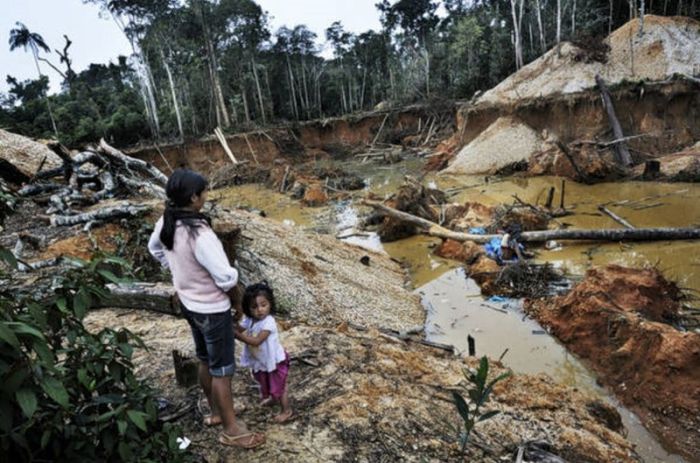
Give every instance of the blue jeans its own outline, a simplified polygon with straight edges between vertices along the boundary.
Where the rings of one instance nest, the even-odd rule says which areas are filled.
[[[216,377],[232,376],[235,370],[233,324],[231,311],[227,310],[223,312],[208,314],[193,312],[187,309],[182,305],[182,312],[190,326],[195,344],[197,359],[208,364],[210,375]]]

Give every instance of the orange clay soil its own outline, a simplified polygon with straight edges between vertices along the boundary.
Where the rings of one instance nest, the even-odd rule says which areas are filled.
[[[113,253],[117,248],[117,239],[128,240],[128,232],[118,224],[110,223],[93,229],[91,233],[92,240],[88,234],[82,233],[51,243],[41,255],[39,259],[48,259],[61,256],[70,257],[74,257],[86,260],[90,259],[99,251],[105,253]]]
[[[572,351],[586,361],[599,374],[599,381],[611,388],[624,403],[638,414],[647,427],[656,432],[667,447],[694,462],[700,462],[700,334],[693,332],[682,332],[667,323],[678,315],[681,294],[677,286],[667,280],[655,269],[634,269],[611,265],[606,267],[589,270],[584,280],[565,296],[526,302],[525,309],[542,323]]]

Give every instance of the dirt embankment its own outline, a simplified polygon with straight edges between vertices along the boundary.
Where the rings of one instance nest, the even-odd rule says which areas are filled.
[[[472,461],[487,462],[512,461],[518,445],[537,440],[549,443],[554,454],[573,462],[630,462],[639,461],[630,445],[621,434],[618,414],[612,407],[573,389],[555,384],[546,376],[516,375],[497,385],[485,409],[501,411],[496,417],[478,424],[465,457],[461,456],[452,425],[459,425],[459,417],[451,400],[451,390],[460,390],[465,383],[461,368],[477,366],[477,359],[461,359],[439,350],[387,337],[376,331],[357,331],[342,324],[335,327],[318,327],[281,319],[281,341],[293,359],[288,384],[291,402],[299,418],[289,425],[277,425],[271,419],[274,411],[258,406],[259,399],[250,377],[244,374],[234,374],[233,388],[235,408],[247,407],[239,416],[253,429],[267,432],[267,444],[262,448],[247,452],[231,450],[216,444],[217,429],[202,427],[200,415],[191,409],[180,421],[186,434],[195,444],[194,450],[204,455],[208,461],[252,462],[265,460],[318,462],[385,461]],[[199,399],[176,385],[170,359],[172,348],[192,352],[188,325],[182,320],[140,311],[102,310],[88,315],[88,324],[96,329],[106,324],[112,327],[125,326],[143,338],[150,351],[138,350],[135,359],[141,374],[160,387],[164,395],[175,407],[195,403]],[[492,361],[491,375],[502,373],[503,367]]]
[[[448,104],[438,108],[426,106],[412,106],[392,111],[385,111],[334,118],[322,119],[225,136],[228,144],[237,161],[247,161],[253,164],[259,163],[268,166],[277,160],[295,163],[321,158],[342,157],[375,143],[410,146],[437,139],[436,133],[439,124],[428,125],[432,121],[454,121],[454,107]],[[229,166],[231,161],[218,141],[213,137],[199,141],[156,147],[141,148],[127,151],[129,155],[148,161],[164,171],[168,171],[164,158],[172,167],[185,166],[210,175],[222,167]],[[444,131],[451,131],[452,123],[440,127]],[[418,134],[425,134],[418,140],[412,139]],[[431,128],[434,135],[428,136]]]
[[[547,174],[568,176],[577,180],[598,181],[617,174],[607,161],[612,157],[610,126],[594,77],[599,74],[607,81],[623,134],[633,137],[626,141],[635,163],[683,150],[700,140],[700,79],[692,76],[700,73],[700,53],[695,45],[700,39],[700,23],[690,18],[665,18],[646,16],[644,34],[638,35],[639,21],[633,20],[606,38],[607,51],[592,59],[590,50],[567,43],[522,68],[501,83],[458,111],[456,134],[438,149],[439,156],[431,160],[433,168],[443,168],[451,158],[455,159],[448,170],[457,173],[494,173],[505,164],[530,159],[531,175]],[[602,160],[595,165],[588,166],[593,158]],[[570,150],[566,154],[558,147],[562,145]],[[571,167],[572,159],[578,168]]]
[[[585,360],[598,373],[600,381],[612,389],[623,402],[638,414],[648,427],[657,433],[667,446],[695,462],[700,460],[700,333],[679,331],[669,324],[678,315],[680,291],[655,269],[633,269],[616,266],[590,270],[583,281],[567,295],[551,299],[528,301],[525,309],[533,315],[573,352]]]

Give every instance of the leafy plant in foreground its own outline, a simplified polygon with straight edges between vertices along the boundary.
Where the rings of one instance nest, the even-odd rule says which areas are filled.
[[[485,405],[489,398],[496,383],[510,376],[511,372],[504,373],[487,383],[489,367],[489,362],[486,356],[482,357],[478,368],[475,372],[465,369],[463,371],[465,377],[470,384],[466,389],[469,398],[469,402],[456,391],[452,391],[454,402],[458,412],[463,421],[463,430],[459,430],[459,438],[461,445],[461,452],[464,453],[469,442],[470,435],[476,424],[496,416],[500,412],[497,410],[482,412],[481,407]]]
[[[105,328],[95,334],[87,330],[82,321],[94,299],[105,297],[105,281],[119,281],[107,266],[123,266],[125,262],[112,258],[103,258],[89,262],[77,261],[76,268],[54,278],[53,284],[54,294],[48,301],[18,300],[0,291],[0,451],[7,460],[94,461],[188,461],[193,457],[178,450],[177,438],[179,430],[171,425],[158,422],[154,390],[134,375],[132,359],[134,347],[145,347],[139,338],[127,330]]]

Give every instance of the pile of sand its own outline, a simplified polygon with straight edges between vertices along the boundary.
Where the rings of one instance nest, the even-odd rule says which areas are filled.
[[[663,80],[675,74],[700,75],[700,22],[690,18],[680,17],[666,17],[647,15],[644,19],[643,35],[639,35],[640,21],[636,19],[629,22],[612,33],[605,41],[610,47],[607,63],[585,61],[586,52],[577,46],[567,42],[551,50],[541,57],[525,66],[479,98],[476,104],[492,105],[509,104],[529,99],[555,95],[569,94],[595,87],[595,76],[600,75],[607,83],[615,83],[625,80]]]
[[[425,313],[418,297],[406,288],[407,273],[386,255],[340,241],[331,236],[312,233],[241,210],[218,210],[212,212],[217,228],[217,221],[240,225],[242,232],[235,251],[244,284],[267,280],[274,288],[278,303],[292,316],[310,323],[324,325],[347,321],[361,325],[404,330],[424,323]]]
[[[520,161],[526,161],[534,154],[540,151],[542,147],[542,138],[534,129],[516,118],[508,116],[499,118],[477,137],[460,150],[448,168],[442,171],[449,174],[470,174],[493,173],[499,169]]]
[[[43,144],[36,142],[29,138],[0,129],[0,175],[10,181],[25,180],[34,176],[40,169],[45,170],[61,167],[63,162],[59,157]]]

